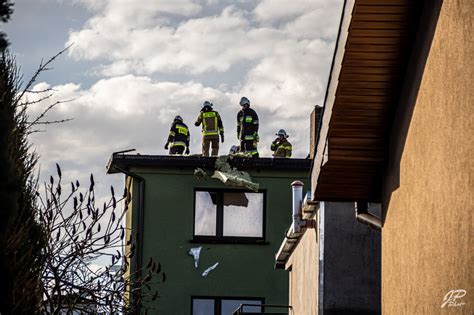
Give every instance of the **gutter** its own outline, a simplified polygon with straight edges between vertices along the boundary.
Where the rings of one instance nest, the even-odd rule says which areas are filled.
[[[383,224],[381,218],[370,211],[372,207],[370,207],[369,203],[365,202],[356,202],[355,205],[355,216],[358,221],[368,225],[378,230],[382,230]],[[375,204],[371,204],[371,205],[375,205],[375,207],[378,213],[381,214],[381,206],[380,202]]]
[[[275,262],[274,269],[285,269],[288,260],[297,246],[307,229],[316,228],[316,221],[313,219],[319,207],[319,202],[310,201],[309,193],[304,199],[302,198],[303,183],[299,181],[294,181],[291,185],[293,190],[292,223],[286,232],[285,237],[278,251],[275,256]]]

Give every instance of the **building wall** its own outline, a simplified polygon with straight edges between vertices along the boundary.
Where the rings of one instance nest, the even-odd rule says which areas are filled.
[[[354,210],[354,203],[340,202],[325,202],[321,204],[322,217],[321,224],[324,224],[324,239],[321,243],[324,248],[322,256],[324,277],[323,292],[323,302],[324,314],[380,314],[380,251],[381,237],[380,232],[356,220]]]
[[[380,232],[369,227],[355,220],[354,209],[354,203],[332,202],[322,202],[318,215],[318,229],[308,229],[305,233],[287,262],[286,269],[290,271],[290,303],[293,307],[293,315],[299,315],[318,314],[318,309],[324,309],[324,314],[380,314],[380,247],[381,241]],[[321,278],[320,269],[324,270]]]
[[[291,223],[291,182],[296,179],[303,180],[307,177],[307,172],[264,171],[257,173],[251,173],[253,179],[260,183],[261,189],[266,190],[266,243],[249,245],[235,244],[205,244],[192,242],[193,230],[194,188],[229,188],[216,179],[200,180],[193,175],[193,169],[148,169],[132,169],[145,179],[146,185],[145,189],[144,264],[150,256],[160,262],[167,278],[166,282],[158,286],[160,297],[154,305],[158,314],[190,314],[191,306],[191,296],[264,297],[267,304],[288,304],[288,274],[283,270],[274,270],[274,255],[277,250],[286,227]],[[202,246],[198,269],[194,267],[192,257],[188,255],[189,248]],[[206,277],[201,276],[203,270],[217,262],[219,266]]]
[[[389,188],[382,238],[382,302],[384,314],[474,314],[473,241],[474,221],[473,214],[474,170],[473,129],[474,100],[473,77],[474,49],[472,33],[473,29],[474,2],[470,0],[445,0],[442,5],[438,21],[425,67],[405,141],[397,148],[403,152],[396,170],[397,176],[389,176]],[[445,296],[450,290],[465,289],[468,295],[456,302],[467,303],[460,307],[441,308]]]
[[[319,243],[317,229],[308,229],[305,233],[286,264],[286,269],[289,270],[289,302],[293,309],[292,315],[310,315],[317,314],[318,305],[318,301],[319,261]]]

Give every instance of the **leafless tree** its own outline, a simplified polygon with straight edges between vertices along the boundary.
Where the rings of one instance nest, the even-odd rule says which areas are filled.
[[[129,262],[135,253],[131,237],[125,242],[127,232],[123,224],[127,206],[123,204],[122,211],[119,206],[127,196],[127,191],[117,199],[113,187],[111,187],[111,198],[99,207],[96,203],[94,178],[91,174],[89,187],[81,192],[79,181],[71,182],[68,194],[63,194],[61,168],[57,165],[57,182],[51,177],[42,194],[38,193],[39,206],[38,219],[47,238],[42,271],[43,311],[54,314],[67,310],[104,313],[130,313],[140,308],[145,309],[148,302],[158,298],[157,283],[165,282],[165,275],[161,270],[161,266],[150,259],[147,265],[140,272],[144,277],[138,277],[138,271],[131,272]],[[126,245],[131,249],[124,255],[122,254]],[[91,267],[101,263],[103,267],[98,269]],[[108,262],[104,265],[104,257]]]

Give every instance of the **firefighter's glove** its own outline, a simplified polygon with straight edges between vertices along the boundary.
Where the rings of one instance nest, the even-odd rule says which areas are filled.
[[[224,134],[222,133],[220,134],[221,138],[221,142],[224,143]]]
[[[169,146],[169,143],[167,142],[164,147],[165,150],[168,150]]]
[[[187,155],[189,155],[190,152],[189,147],[187,147],[185,153]]]
[[[255,134],[255,139],[254,137],[255,141],[255,142],[259,142],[259,135],[257,134]]]

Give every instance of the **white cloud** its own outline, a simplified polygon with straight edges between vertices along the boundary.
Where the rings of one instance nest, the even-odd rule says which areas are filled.
[[[330,1],[326,0],[311,1],[307,0],[296,0],[292,1],[284,0],[264,0],[255,8],[254,12],[256,19],[262,21],[270,21],[287,20],[294,19],[295,17],[312,10],[320,8],[321,6],[325,6],[324,3],[330,3]]]
[[[77,58],[92,59],[98,58],[113,59],[119,59],[137,53],[148,54],[152,51],[147,43],[154,37],[160,38],[164,36],[168,36],[171,29],[158,26],[167,22],[166,15],[189,16],[196,14],[201,10],[201,6],[191,0],[170,1],[166,0],[148,0],[142,1],[138,4],[131,0],[109,0],[106,4],[92,5],[94,9],[100,8],[96,13],[86,24],[82,30],[75,32],[71,32],[67,45],[74,43],[74,45],[70,50],[70,54]],[[91,1],[87,0],[81,0],[87,7],[91,7]]]
[[[252,41],[246,41],[246,32],[249,28],[248,21],[243,18],[239,11],[232,7],[227,7],[221,15],[190,19],[174,28],[162,25],[158,21],[150,27],[129,23],[126,28],[114,20],[123,22],[123,18],[114,19],[108,15],[94,17],[87,24],[85,29],[70,34],[69,43],[75,42],[69,53],[76,58],[92,59],[103,58],[113,62],[105,68],[104,74],[109,75],[124,74],[128,72],[144,74],[151,74],[157,72],[169,72],[186,70],[192,73],[200,73],[211,70],[223,72],[228,69],[232,64],[241,60],[258,57],[264,52],[252,48]],[[257,31],[255,40],[260,40],[262,36]]]
[[[194,75],[212,72],[223,72],[242,61],[258,61],[265,57],[272,56],[275,48],[285,42],[293,45],[295,40],[297,44],[301,41],[323,38],[333,40],[337,26],[334,20],[334,13],[341,8],[339,3],[322,4],[318,2],[302,1],[293,2],[265,1],[258,5],[252,14],[236,6],[227,6],[219,15],[206,15],[204,7],[200,10],[201,16],[190,16],[182,22],[169,20],[173,18],[160,5],[131,10],[126,8],[127,1],[121,1],[108,6],[105,10],[91,18],[83,29],[71,33],[68,43],[76,43],[70,50],[71,55],[79,59],[97,59],[106,60],[110,63],[102,68],[102,74],[108,76],[123,75],[129,73],[148,75],[156,73],[185,73]],[[283,26],[272,26],[263,22],[281,19],[287,17]],[[180,12],[182,15],[198,13],[198,5],[194,9]]]
[[[287,122],[287,118],[297,120],[308,116],[313,106],[322,99],[325,89],[324,81],[329,69],[330,57],[328,53],[332,47],[328,43],[318,40],[310,41],[288,41],[276,46],[273,55],[265,58],[253,69],[249,73],[242,92],[253,97],[257,107],[266,107],[271,112],[274,121]]]
[[[331,41],[335,39],[337,35],[338,28],[337,28],[340,17],[342,7],[341,4],[335,4],[328,1],[324,1],[324,4],[316,7],[309,11],[288,22],[284,27],[285,31],[291,34],[296,38],[300,39],[317,39],[315,38],[323,39],[327,41]]]

